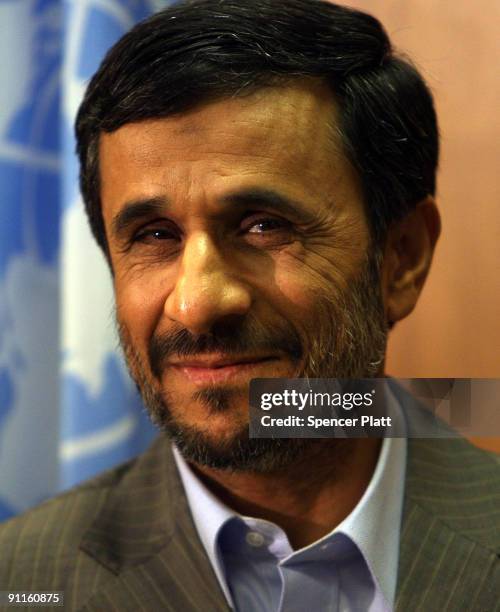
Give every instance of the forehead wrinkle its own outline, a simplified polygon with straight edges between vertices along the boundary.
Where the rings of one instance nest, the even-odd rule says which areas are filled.
[[[101,133],[99,141],[99,155],[101,161],[108,156],[118,158],[113,165],[119,169],[119,163],[121,159],[126,162],[131,162],[135,165],[143,167],[158,167],[162,165],[162,156],[155,145],[156,137],[156,127],[152,121],[144,121],[125,124],[113,132],[109,133]],[[140,138],[134,137],[140,132]]]
[[[310,87],[278,88],[263,90],[253,97],[216,101],[182,115],[144,121],[126,125],[110,136],[117,137],[118,154],[110,152],[112,171],[111,181],[123,182],[120,161],[132,162],[130,181],[140,183],[150,195],[155,195],[151,188],[154,182],[163,190],[170,185],[180,188],[183,193],[180,199],[186,201],[206,185],[210,175],[214,176],[219,187],[225,187],[233,179],[257,177],[277,187],[284,181],[294,187],[293,176],[309,176],[308,194],[318,201],[338,200],[334,190],[352,176],[350,165],[340,148],[334,131],[336,108],[333,93],[321,90],[315,85],[314,90]],[[142,181],[143,168],[149,170],[146,181]],[[329,184],[325,186],[325,167]]]
[[[239,145],[246,144],[246,154],[254,154],[258,157],[279,149],[279,157],[292,159],[301,154],[312,140],[318,142],[332,141],[331,132],[322,120],[318,122],[317,117],[324,116],[325,108],[328,117],[335,113],[335,101],[330,91],[316,83],[298,83],[291,87],[273,87],[260,90],[250,96],[214,101],[183,114],[163,118],[167,146],[163,147],[157,140],[157,118],[123,126],[116,133],[118,144],[124,147],[132,160],[140,166],[156,166],[170,158],[174,159],[179,152],[195,148],[198,152],[216,153],[226,155],[238,155]],[[287,132],[291,146],[284,146],[283,139],[275,136]],[[133,138],[135,147],[130,145],[128,136],[136,136],[139,129],[141,138]],[[221,117],[220,102],[224,103],[224,113]],[[172,141],[167,137],[170,131]],[[303,136],[313,135],[312,139]]]

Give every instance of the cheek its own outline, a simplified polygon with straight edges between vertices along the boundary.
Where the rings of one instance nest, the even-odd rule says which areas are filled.
[[[320,250],[307,249],[300,246],[283,254],[275,261],[274,271],[272,279],[268,279],[267,287],[273,287],[274,294],[278,295],[288,311],[295,312],[297,318],[313,316],[318,300],[329,299],[335,301],[335,297],[342,293],[349,284],[349,280],[353,275],[346,261],[345,254],[332,248]]]
[[[312,323],[315,319],[316,306],[321,293],[318,282],[303,263],[296,260],[287,259],[281,266],[278,261],[273,276],[262,290],[261,294],[275,312],[284,319],[304,338],[309,335]]]
[[[166,283],[162,283],[160,279],[156,281],[150,278],[144,279],[128,280],[115,279],[115,291],[118,322],[126,326],[133,342],[138,347],[146,344],[156,328],[163,315],[164,306],[167,295],[166,288]]]
[[[357,277],[363,258],[362,249],[353,249],[351,245],[345,247],[320,245],[316,248],[289,250],[276,259],[272,281],[269,277],[266,285],[262,284],[263,294],[276,312],[294,327],[307,346],[319,334],[321,329],[328,334],[334,330],[334,325],[342,320],[344,301],[353,279]]]
[[[275,275],[273,291],[274,296],[273,301],[277,302],[278,308],[286,311],[288,315],[293,315],[295,319],[302,317],[310,308],[310,285],[308,285],[307,280],[300,275],[288,273],[284,271]]]

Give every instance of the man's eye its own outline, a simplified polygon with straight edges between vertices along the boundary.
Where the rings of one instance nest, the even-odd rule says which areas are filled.
[[[162,241],[171,240],[175,240],[176,237],[172,231],[168,229],[162,228],[147,228],[139,231],[134,237],[133,242],[152,243]]]
[[[271,248],[283,246],[292,242],[296,239],[293,224],[283,218],[253,215],[245,220],[242,230],[247,242],[259,248]]]
[[[269,232],[275,230],[284,230],[289,229],[290,225],[289,223],[281,219],[275,218],[263,218],[252,222],[246,226],[246,230],[248,233],[257,234]]]

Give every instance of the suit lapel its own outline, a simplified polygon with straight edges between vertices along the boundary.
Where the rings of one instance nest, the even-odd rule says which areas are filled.
[[[400,547],[399,573],[396,600],[396,612],[410,612],[414,610],[438,611],[473,610],[496,610],[500,600],[500,564],[497,556],[500,546],[493,524],[494,512],[486,519],[489,507],[488,499],[498,495],[499,485],[498,470],[490,459],[463,440],[414,440],[409,440],[407,476]]]
[[[196,532],[181,483],[177,474],[168,440],[161,436],[148,451],[124,475],[120,483],[111,489],[104,507],[91,527],[82,538],[81,550],[107,569],[107,575],[101,586],[81,610],[86,612],[101,610],[139,611],[154,610],[204,610],[224,611],[229,609],[212,568]],[[80,592],[89,588],[89,584],[79,583],[77,571],[73,589]]]
[[[173,612],[198,612],[202,610],[209,610],[215,612],[225,612],[229,610],[210,566],[203,552],[198,549],[191,538],[186,539],[178,533],[162,550],[154,554],[145,562],[126,568],[108,582],[92,596],[80,612],[101,612],[105,610],[109,612],[155,612],[162,610]]]

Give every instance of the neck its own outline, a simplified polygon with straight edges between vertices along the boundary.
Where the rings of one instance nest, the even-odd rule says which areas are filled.
[[[270,473],[232,472],[207,468],[199,465],[192,466],[204,483],[222,501],[240,514],[264,519],[276,523],[285,531],[293,548],[299,549],[326,535],[346,518],[358,503],[367,487],[374,472],[381,446],[381,440],[373,438],[355,439],[315,440],[296,462],[285,469]]]

